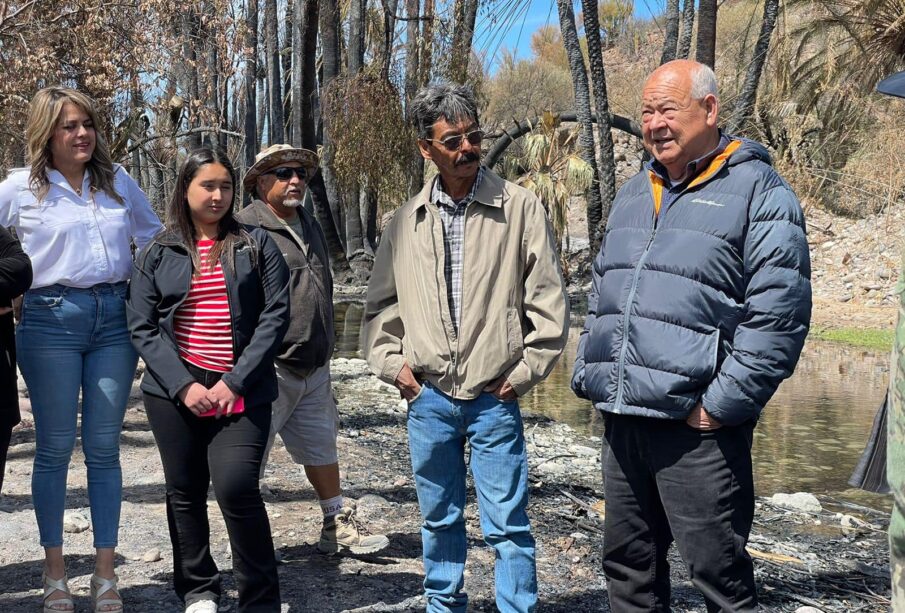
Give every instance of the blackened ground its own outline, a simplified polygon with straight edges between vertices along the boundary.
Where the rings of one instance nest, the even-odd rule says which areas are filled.
[[[377,555],[356,557],[325,556],[315,551],[322,518],[316,498],[300,467],[294,466],[280,443],[275,447],[263,484],[278,556],[284,611],[423,611],[421,549],[417,503],[409,466],[405,427],[405,407],[394,390],[376,381],[361,360],[336,359],[333,364],[334,385],[343,418],[339,444],[345,495],[357,500],[359,518],[364,528],[390,536],[391,546]],[[824,512],[809,514],[781,509],[760,499],[752,542],[760,593],[766,611],[793,611],[808,604],[826,611],[886,611],[889,586],[885,529],[887,516],[869,509],[845,507],[824,499]],[[599,463],[600,439],[579,435],[563,424],[528,415],[525,419],[531,469],[531,517],[537,542],[541,610],[551,612],[608,611],[600,557],[605,509]],[[129,613],[182,611],[172,589],[172,558],[166,524],[162,468],[138,395],[135,389],[122,436],[124,499],[118,563],[121,590]],[[0,513],[0,612],[40,610],[41,553],[30,497],[31,466],[34,452],[33,422],[26,409],[23,422],[14,433]],[[472,490],[466,518],[470,545],[465,584],[474,611],[493,611],[493,549],[482,542]],[[91,530],[66,534],[66,560],[78,611],[89,608],[88,583],[92,570]],[[227,536],[214,498],[210,499],[212,551],[223,573],[225,592],[220,611],[235,610],[236,595]],[[704,611],[703,601],[688,581],[681,561],[672,551],[674,611]],[[71,464],[67,510],[89,518],[83,454],[78,449]]]

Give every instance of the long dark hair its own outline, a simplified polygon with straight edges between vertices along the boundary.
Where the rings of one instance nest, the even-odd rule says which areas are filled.
[[[166,211],[166,225],[168,230],[178,235],[190,253],[195,274],[201,273],[201,264],[196,244],[197,236],[187,200],[187,189],[201,167],[214,163],[220,164],[228,171],[234,187],[231,200],[226,213],[219,221],[217,237],[208,257],[208,263],[211,271],[225,253],[225,269],[235,271],[235,251],[242,245],[254,246],[254,240],[241,226],[234,217],[234,209],[237,186],[235,170],[227,155],[222,150],[209,148],[199,148],[190,152],[184,160],[179,171],[175,188]]]

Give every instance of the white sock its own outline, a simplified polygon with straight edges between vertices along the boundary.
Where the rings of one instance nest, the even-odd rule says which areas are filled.
[[[325,500],[320,500],[319,503],[325,518],[331,518],[338,514],[343,509],[343,496],[341,495]]]

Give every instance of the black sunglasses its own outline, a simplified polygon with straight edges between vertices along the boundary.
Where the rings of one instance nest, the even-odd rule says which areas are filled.
[[[281,181],[290,181],[294,174],[299,180],[304,181],[308,179],[308,170],[304,167],[299,168],[291,167],[279,167],[265,172],[262,174],[271,174]]]
[[[482,143],[485,133],[482,129],[477,129],[465,134],[460,134],[447,137],[443,139],[422,139],[429,142],[438,142],[449,151],[457,151],[461,146],[463,138],[467,139],[471,145],[476,146]]]

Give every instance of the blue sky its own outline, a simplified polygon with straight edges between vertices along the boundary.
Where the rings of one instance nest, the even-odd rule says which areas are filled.
[[[479,12],[474,43],[477,49],[486,53],[485,63],[490,72],[494,72],[504,49],[512,51],[520,58],[526,58],[531,56],[530,43],[531,35],[542,26],[548,24],[559,27],[558,11],[555,0],[510,0],[493,3],[498,7],[505,5],[514,5],[517,10],[508,14],[498,9],[497,22],[490,19],[486,12]],[[635,16],[648,19],[652,14],[662,12],[665,0],[635,0]],[[580,3],[575,1],[574,6],[577,15],[580,10]]]

